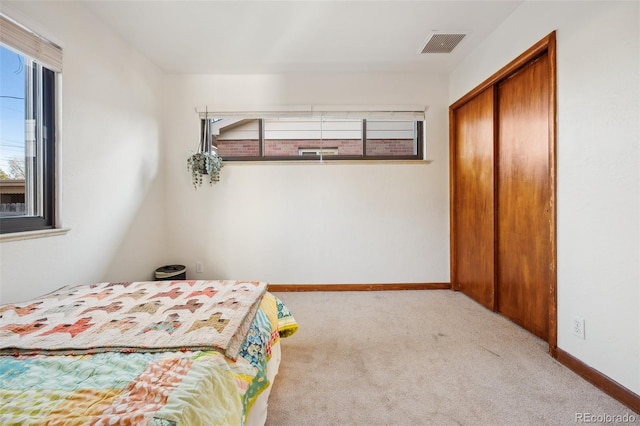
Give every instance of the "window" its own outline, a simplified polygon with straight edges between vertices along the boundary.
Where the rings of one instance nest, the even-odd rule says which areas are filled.
[[[0,38],[0,234],[55,228],[55,158],[57,75],[61,70],[61,50],[50,43],[0,14],[0,23],[3,29]]]
[[[304,112],[300,114],[269,112],[265,118],[254,118],[248,115],[239,116],[211,113],[207,115],[211,121],[213,142],[219,156],[228,161],[241,160],[300,160],[321,159],[331,160],[412,159],[423,160],[424,126],[424,113],[401,113],[387,112],[379,113],[355,112],[350,113],[326,111],[322,113]]]

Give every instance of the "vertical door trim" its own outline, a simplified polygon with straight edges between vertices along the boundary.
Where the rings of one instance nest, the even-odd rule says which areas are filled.
[[[557,111],[556,48],[556,44],[555,31],[548,36],[547,49],[547,54],[549,59],[550,73],[550,77],[549,118],[549,177],[550,193],[549,197],[550,221],[550,233],[549,237],[551,242],[550,246],[552,251],[550,255],[551,281],[549,284],[549,352],[555,358],[557,358],[557,270],[556,221],[557,212],[556,207],[556,178],[557,174],[556,163],[556,135]]]
[[[455,195],[455,180],[454,173],[456,165],[455,158],[455,137],[455,111],[470,100],[485,90],[493,87],[494,93],[498,84],[538,57],[546,53],[549,59],[550,65],[549,128],[549,178],[550,192],[549,201],[550,217],[549,236],[551,245],[550,262],[551,278],[548,286],[549,296],[549,304],[548,308],[549,322],[548,338],[549,352],[553,357],[557,357],[557,261],[556,238],[556,126],[557,119],[556,58],[556,35],[555,31],[545,37],[451,105],[449,109],[450,151],[450,254],[451,262],[450,266],[451,284],[454,290],[459,288],[456,278],[455,242],[456,232],[453,217]],[[494,147],[496,146],[495,141],[498,136],[494,131]],[[497,297],[497,289],[494,289],[494,297]],[[498,306],[497,302],[494,298],[494,306]],[[497,205],[494,204],[494,214],[496,211]],[[497,202],[497,196],[493,202]],[[494,255],[494,261],[498,261]],[[494,280],[494,286],[498,281]]]
[[[455,260],[456,256],[456,223],[454,215],[455,207],[455,201],[457,194],[455,190],[456,150],[456,146],[457,134],[455,124],[455,109],[450,106],[449,111],[449,190],[450,194],[449,199],[450,203],[449,207],[450,239],[450,272],[451,290],[456,291],[460,290],[457,278],[457,269]]]

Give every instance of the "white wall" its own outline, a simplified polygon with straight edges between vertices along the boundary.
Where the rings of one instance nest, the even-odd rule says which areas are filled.
[[[155,268],[165,258],[163,202],[164,197],[161,167],[161,109],[162,73],[86,11],[80,2],[2,2],[3,12],[63,47],[64,61],[62,103],[62,138],[59,146],[61,158],[61,224],[71,229],[68,235],[11,242],[0,242],[0,302],[5,303],[23,300],[55,289],[62,285],[88,283],[96,281],[150,279]]]
[[[636,393],[640,393],[640,182],[639,123],[640,117],[639,6],[637,2],[526,2],[450,75],[450,103],[456,100],[547,34],[557,29],[558,124],[557,149],[558,346]],[[582,340],[570,334],[573,315],[585,318],[586,339]]]
[[[266,75],[169,76],[165,77],[167,195],[169,239],[175,261],[188,266],[188,276],[194,278],[258,279],[274,283],[352,283],[449,282],[448,151],[448,80],[446,75],[394,74],[287,74]],[[208,105],[210,111],[219,108],[250,108],[268,105],[306,105],[311,104],[379,105],[384,104],[427,104],[427,154],[432,164],[348,163],[301,164],[297,163],[225,163],[219,184],[193,190],[186,167],[186,157],[197,148],[199,123],[193,108]],[[195,261],[203,261],[204,274],[195,274]]]

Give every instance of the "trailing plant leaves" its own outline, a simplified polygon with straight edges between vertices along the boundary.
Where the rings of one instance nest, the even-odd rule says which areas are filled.
[[[199,152],[190,156],[187,160],[187,169],[191,171],[193,185],[195,189],[203,184],[203,175],[209,175],[209,181],[210,185],[220,180],[219,174],[223,164],[222,158],[213,153],[209,154],[207,153]]]

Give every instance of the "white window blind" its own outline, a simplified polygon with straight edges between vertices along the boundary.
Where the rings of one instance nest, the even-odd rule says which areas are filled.
[[[62,72],[62,49],[46,39],[22,26],[4,15],[0,14],[0,41],[6,46],[32,58],[53,71]]]
[[[335,119],[359,119],[398,120],[421,121],[425,120],[426,106],[401,105],[373,106],[340,105],[291,105],[285,106],[264,107],[252,109],[234,108],[195,108],[201,118],[231,118],[240,119],[244,118],[251,119],[260,118],[281,119],[309,117]]]

